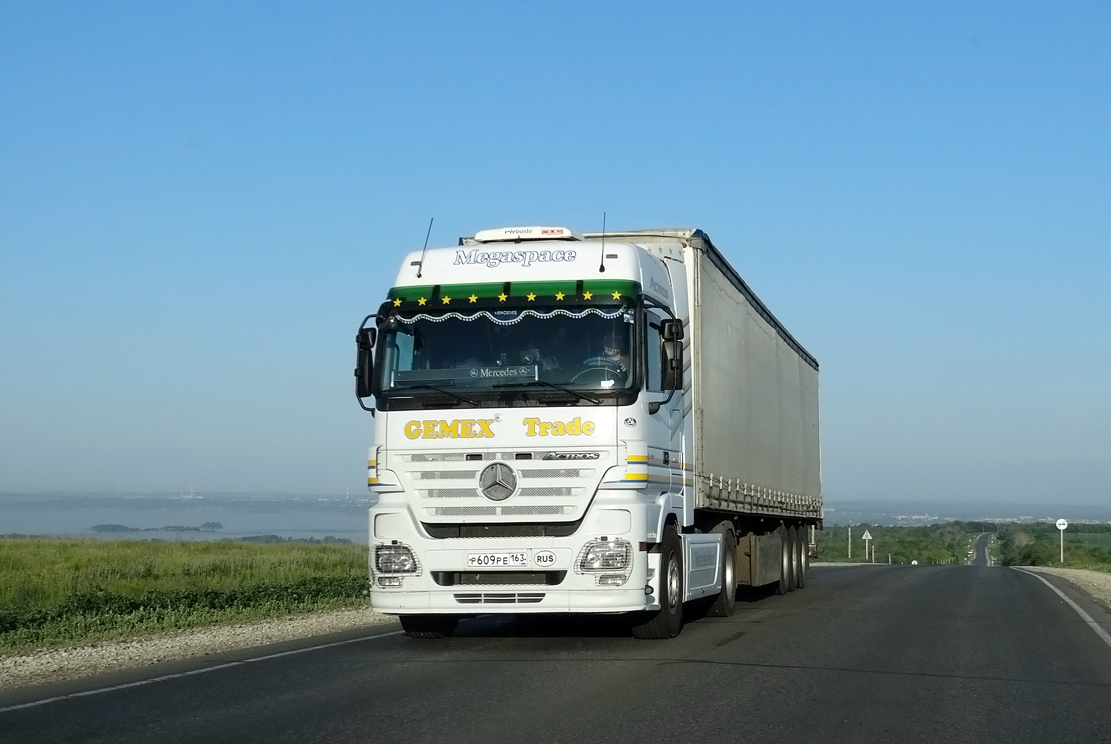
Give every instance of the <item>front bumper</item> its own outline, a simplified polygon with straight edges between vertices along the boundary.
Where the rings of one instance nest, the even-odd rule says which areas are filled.
[[[464,538],[436,539],[427,537],[407,507],[380,504],[370,509],[371,605],[374,610],[389,614],[442,613],[446,614],[509,613],[616,613],[658,609],[658,555],[641,550],[645,537],[645,508],[621,493],[623,503],[593,504],[575,535],[564,537]],[[632,543],[631,566],[627,571],[582,572],[575,568],[586,542],[603,537],[620,538]],[[506,569],[561,577],[558,583],[502,583],[500,578],[509,575],[498,569],[476,569],[467,565],[468,553],[520,552],[528,555],[526,568]],[[377,580],[382,576],[394,577],[398,574],[376,574],[373,569],[375,546],[395,541],[410,547],[418,559],[420,574],[402,576],[401,586],[383,588]],[[484,574],[499,574],[497,583],[458,583],[443,585],[445,575],[480,571]],[[595,576],[622,573],[628,576],[621,586],[599,586]],[[537,554],[546,554],[543,566],[536,560]]]

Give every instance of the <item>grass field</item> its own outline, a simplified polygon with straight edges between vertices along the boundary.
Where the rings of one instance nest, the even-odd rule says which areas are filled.
[[[240,542],[164,542],[133,540],[108,541],[37,538],[0,538],[0,653],[131,636],[144,633],[265,618],[310,611],[364,606],[367,577],[367,547],[358,545],[283,544],[252,544]]]

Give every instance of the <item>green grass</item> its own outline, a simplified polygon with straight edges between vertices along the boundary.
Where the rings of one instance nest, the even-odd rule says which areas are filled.
[[[367,547],[358,545],[318,544],[253,544],[241,542],[163,542],[132,540],[107,541],[36,538],[0,538],[0,654],[119,638],[161,631],[265,618],[310,611],[365,606],[364,590],[367,582]]]

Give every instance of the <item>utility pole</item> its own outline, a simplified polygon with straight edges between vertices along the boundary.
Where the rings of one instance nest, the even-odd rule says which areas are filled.
[[[852,555],[851,549],[852,543],[852,538],[851,525],[848,529],[848,559],[852,560],[851,559]]]

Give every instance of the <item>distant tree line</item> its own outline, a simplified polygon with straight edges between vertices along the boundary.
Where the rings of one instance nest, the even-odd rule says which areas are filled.
[[[1000,525],[996,532],[999,546],[1000,562],[1005,565],[1060,566],[1060,532],[1053,523],[1033,523]],[[1064,535],[1065,543],[1065,567],[1111,569],[1111,525],[1075,523],[1069,526]]]
[[[170,525],[150,528],[139,528],[118,524],[99,524],[92,527],[92,531],[106,533],[133,532],[214,532],[223,528],[222,523],[213,521],[204,523],[199,526]]]
[[[919,526],[886,526],[863,524],[848,526],[830,526],[816,533],[817,554],[815,559],[819,561],[839,561],[866,562],[865,543],[861,538],[866,530],[871,534],[875,548],[875,562],[904,564],[916,561],[920,564],[958,564],[968,561],[972,536],[992,532],[995,538],[992,550],[993,560],[1001,565],[1060,566],[1060,535],[1054,523],[998,523],[975,521],[954,521],[949,523]],[[1111,570],[1111,524],[1073,523],[1065,532],[1065,567]],[[849,555],[848,538],[850,528],[852,532],[851,559]]]

